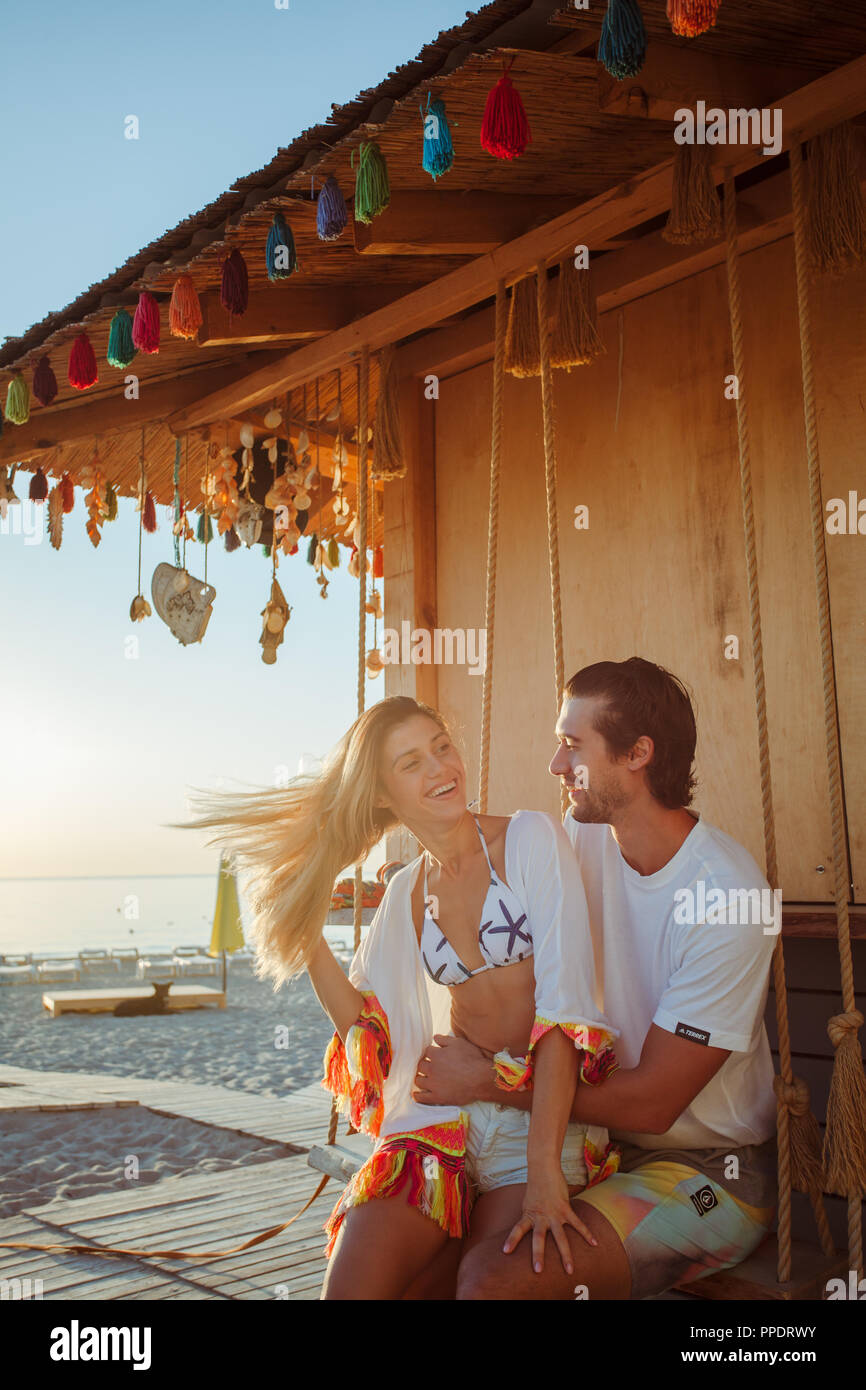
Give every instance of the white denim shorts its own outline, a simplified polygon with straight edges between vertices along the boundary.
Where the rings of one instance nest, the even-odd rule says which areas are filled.
[[[486,1101],[476,1101],[462,1108],[466,1127],[466,1174],[479,1193],[512,1184],[526,1184],[528,1175],[527,1150],[530,1122],[530,1111]],[[562,1170],[569,1186],[585,1186],[587,1178],[584,1149],[587,1126],[580,1123],[569,1123],[562,1150]]]

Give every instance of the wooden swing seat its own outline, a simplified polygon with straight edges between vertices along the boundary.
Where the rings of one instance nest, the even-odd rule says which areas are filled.
[[[846,1277],[849,1257],[843,1250],[831,1257],[824,1256],[819,1247],[796,1241],[792,1246],[793,1279],[781,1285],[777,1279],[778,1254],[776,1236],[771,1234],[752,1255],[739,1264],[696,1281],[675,1285],[675,1291],[706,1300],[725,1301],[745,1300],[822,1301],[825,1295],[827,1281],[834,1277]],[[308,1153],[308,1165],[342,1183],[348,1182],[372,1151],[372,1143],[365,1134],[341,1135],[333,1145],[314,1146]]]

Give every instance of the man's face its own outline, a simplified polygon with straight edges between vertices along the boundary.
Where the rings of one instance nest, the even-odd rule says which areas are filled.
[[[558,748],[549,766],[550,774],[562,779],[568,789],[571,816],[583,823],[614,823],[619,812],[628,805],[636,789],[624,764],[612,756],[604,739],[594,728],[594,717],[601,704],[597,699],[564,698],[556,728]]]

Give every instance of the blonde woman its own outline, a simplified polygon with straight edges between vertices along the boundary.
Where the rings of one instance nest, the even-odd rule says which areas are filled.
[[[546,1236],[550,1233],[568,1272],[572,1263],[565,1227],[596,1243],[569,1203],[570,1192],[606,1177],[619,1161],[604,1130],[568,1122],[577,1081],[599,1082],[617,1066],[610,1044],[616,1033],[597,1008],[587,908],[576,860],[560,825],[544,814],[523,810],[509,816],[473,816],[466,804],[466,771],[441,714],[404,696],[374,705],[353,724],[316,776],[299,777],[286,789],[199,796],[197,826],[214,828],[240,869],[250,873],[258,972],[279,983],[305,970],[336,1031],[325,1058],[325,1082],[357,1127],[377,1139],[372,1156],[347,1186],[328,1223],[330,1261],[323,1296],[330,1299],[395,1299],[418,1296],[427,1269],[456,1269],[457,1239],[467,1234],[469,1211],[491,1231],[507,1194],[513,1211],[515,1189],[525,1188],[522,1211],[532,1220],[532,1267],[543,1268]],[[322,936],[334,882],[348,865],[363,861],[389,828],[405,825],[424,852],[394,876],[346,977]],[[477,1101],[461,1107],[425,1104],[415,1074],[426,1051],[449,1035],[468,1038],[492,1058],[502,1090],[533,1088],[532,1111]]]

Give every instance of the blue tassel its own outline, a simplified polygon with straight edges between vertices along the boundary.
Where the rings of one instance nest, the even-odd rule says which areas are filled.
[[[422,164],[424,169],[435,179],[448,172],[453,164],[454,154],[450,129],[445,110],[444,102],[439,99],[431,101],[428,93],[428,104],[426,113],[422,110],[424,134]]]
[[[348,215],[344,197],[335,178],[329,175],[319,192],[317,207],[317,232],[320,240],[329,241],[338,239],[347,225]]]
[[[289,277],[299,266],[293,234],[282,214],[278,212],[274,217],[268,236],[266,250],[266,262],[268,277],[270,281]]]
[[[597,54],[607,71],[618,80],[635,76],[640,70],[644,62],[647,45],[647,36],[637,0],[609,0],[601,31]]]
[[[137,351],[133,341],[133,324],[130,316],[124,308],[117,310],[111,321],[107,353],[107,360],[110,366],[120,369],[125,367],[133,360]]]

